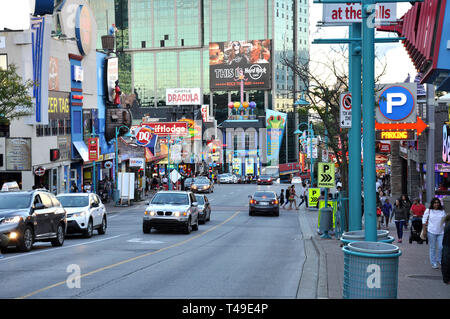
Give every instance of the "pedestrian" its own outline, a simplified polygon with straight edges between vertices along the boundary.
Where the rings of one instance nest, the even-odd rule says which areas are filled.
[[[71,193],[76,193],[78,192],[78,188],[75,182],[72,182],[72,184],[70,190]]]
[[[450,213],[447,213],[444,219],[443,218],[444,229],[443,244],[442,242],[443,247],[442,252],[441,267],[442,265],[441,271],[443,276],[443,280],[448,286],[450,283]]]
[[[426,207],[421,203],[419,198],[415,198],[417,199],[414,199],[413,204],[410,209],[410,215],[412,215],[414,219],[414,217],[418,217],[422,218],[424,213],[426,209]]]
[[[283,205],[285,202],[284,189],[282,189],[279,197],[279,202],[280,206],[284,206]]]
[[[382,207],[382,211],[384,216],[385,222],[385,228],[388,229],[389,225],[390,213],[391,215],[392,209],[393,209],[391,204],[390,203],[388,197],[387,199],[386,197],[385,202]]]
[[[288,210],[290,210],[292,209],[292,205],[293,203],[295,208],[296,206],[295,196],[296,197],[298,197],[295,192],[295,187],[296,186],[292,185],[289,194],[289,206]]]
[[[302,183],[302,187],[300,196],[301,200],[301,203],[299,204],[297,208],[301,208],[300,207],[305,201],[306,203],[306,184]]]
[[[400,199],[402,202],[404,209],[405,207],[406,213],[407,213],[405,222],[404,226],[405,230],[407,230],[409,219],[410,209],[412,205],[411,201],[409,199],[408,195],[404,194],[402,194]]]
[[[446,214],[443,208],[439,199],[435,197],[431,200],[430,207],[425,210],[422,221],[423,225],[426,229],[427,237],[428,237],[430,261],[432,268],[437,269],[441,263],[442,251],[443,246],[444,226],[442,222]]]
[[[381,206],[381,201],[377,206],[376,212],[377,218],[377,229],[380,230],[381,230],[382,221],[383,217]]]
[[[286,201],[284,205],[283,204],[283,208],[284,210],[289,201],[290,195],[290,187],[288,187],[285,192],[286,196]]]
[[[403,202],[399,199],[398,198],[395,202],[391,218],[391,221],[393,217],[394,218],[397,231],[398,239],[398,243],[402,243],[403,229],[404,225],[407,215],[407,213],[404,206],[403,207]]]

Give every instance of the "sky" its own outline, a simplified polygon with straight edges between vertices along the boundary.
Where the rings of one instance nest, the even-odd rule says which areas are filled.
[[[393,83],[404,82],[409,72],[412,82],[417,73],[412,62],[403,46],[404,45],[400,42],[385,44],[376,44],[376,55],[380,58],[381,62],[376,62],[376,70],[380,70],[384,62],[386,66],[385,75],[381,77],[380,83]],[[314,0],[310,0],[310,5],[309,9],[310,15],[310,55],[314,61],[327,61],[332,54],[331,47],[338,49],[339,45],[311,44],[316,39],[348,38],[348,27],[344,26],[336,27],[324,27],[316,28],[317,22],[322,20],[322,9],[323,5],[314,3]],[[397,19],[401,18],[412,6],[408,3],[397,3]],[[324,68],[318,65],[314,65],[317,72],[325,77],[329,76]],[[395,33],[377,32],[376,37],[397,37]]]

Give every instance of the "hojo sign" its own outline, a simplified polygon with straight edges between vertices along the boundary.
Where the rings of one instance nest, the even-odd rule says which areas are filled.
[[[158,123],[144,123],[143,125],[150,127],[153,131],[153,133],[159,136],[186,136],[189,134],[188,127],[188,123],[186,122],[162,122]]]

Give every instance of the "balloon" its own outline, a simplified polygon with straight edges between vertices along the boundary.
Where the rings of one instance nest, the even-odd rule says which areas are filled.
[[[232,109],[234,107],[234,103],[233,102],[229,102],[228,104],[228,108]]]
[[[250,107],[252,109],[256,108],[256,103],[252,101],[252,103],[251,101],[249,105]]]
[[[243,108],[245,109],[248,108],[249,104],[248,102],[244,102],[243,104]]]
[[[240,102],[235,102],[234,105],[234,106],[237,110],[240,106]]]

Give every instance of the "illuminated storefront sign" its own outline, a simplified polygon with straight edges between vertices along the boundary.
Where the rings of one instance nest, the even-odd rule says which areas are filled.
[[[383,131],[377,130],[376,133],[376,140],[415,140],[415,132],[411,130],[393,131]]]

